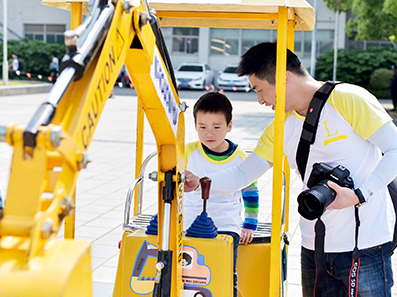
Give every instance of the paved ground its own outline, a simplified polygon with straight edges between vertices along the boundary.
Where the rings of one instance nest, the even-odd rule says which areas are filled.
[[[95,297],[108,297],[112,295],[119,253],[118,244],[123,232],[122,228],[124,205],[128,187],[134,180],[136,112],[136,97],[118,95],[116,90],[116,96],[108,101],[88,152],[91,162],[86,170],[81,171],[77,185],[76,220],[76,239],[83,239],[92,242],[92,266]],[[254,95],[251,100],[240,101],[233,98],[234,114],[234,127],[229,137],[245,149],[253,149],[263,129],[273,119],[274,113],[268,108],[259,106]],[[289,280],[288,297],[301,297],[299,256],[300,250],[300,234],[298,226],[298,218],[296,198],[301,188],[301,181],[293,174],[291,179],[290,228],[290,236],[291,242],[289,250],[288,275]],[[23,124],[27,123],[41,102],[45,100],[46,94],[27,95],[0,97],[0,126],[12,123]],[[260,221],[265,222],[270,220],[271,211],[272,172],[268,172],[259,180],[260,190]],[[12,149],[6,144],[0,143],[0,187],[6,195]],[[143,213],[154,214],[157,210],[157,203],[156,184],[148,180],[145,184]],[[192,108],[186,111],[186,142],[196,140],[196,134],[193,123]],[[155,141],[146,122],[145,137],[145,157],[155,150]],[[147,173],[157,169],[155,160],[147,169]],[[180,99],[187,102],[188,106],[193,107],[194,99],[185,99]],[[391,110],[391,104],[385,100],[385,107]],[[397,261],[393,269],[397,271]],[[63,237],[62,230],[58,236]],[[397,296],[396,288],[393,295]]]

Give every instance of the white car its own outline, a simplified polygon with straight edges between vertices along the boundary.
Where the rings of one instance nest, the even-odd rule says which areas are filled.
[[[184,63],[178,67],[178,68],[175,72],[175,76],[178,88],[199,89],[204,89],[209,86],[213,84],[214,80],[214,74],[210,67],[206,64],[202,63]]]
[[[239,77],[236,72],[238,66],[236,65],[227,65],[224,70],[219,72],[219,74],[216,80],[216,85],[217,89],[222,90],[234,90],[232,91],[242,90],[248,92],[251,90],[250,84],[248,79],[247,76],[245,76]]]

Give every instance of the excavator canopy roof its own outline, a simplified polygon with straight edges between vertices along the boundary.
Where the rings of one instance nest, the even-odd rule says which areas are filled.
[[[315,13],[313,8],[304,0],[198,0],[148,0],[149,7],[155,9],[161,26],[196,27],[240,28],[265,29],[277,29],[278,13],[278,7],[288,7],[288,20],[295,20],[295,30],[313,30],[315,21]],[[83,9],[83,14],[88,14],[87,0],[42,0],[42,4],[63,9],[71,10],[72,2],[78,3],[82,3]]]

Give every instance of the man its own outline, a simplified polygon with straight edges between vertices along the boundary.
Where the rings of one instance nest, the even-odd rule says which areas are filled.
[[[352,267],[352,252],[355,246],[356,225],[355,214],[355,206],[361,204],[358,209],[360,222],[358,237],[358,248],[360,252],[360,264],[358,278],[358,296],[391,296],[391,289],[393,282],[390,253],[395,221],[394,209],[386,187],[397,175],[397,129],[377,99],[363,88],[345,83],[337,85],[330,95],[322,110],[320,117],[315,141],[311,146],[304,178],[305,189],[314,163],[322,162],[332,167],[341,165],[349,170],[355,186],[354,190],[340,186],[329,181],[327,185],[336,191],[336,197],[321,217],[326,229],[324,248],[326,273],[323,277],[321,292],[323,297],[350,296],[350,271]],[[324,84],[310,76],[297,57],[288,50],[287,57],[284,142],[284,152],[287,156],[291,168],[297,170],[296,153],[308,107],[315,93]],[[230,191],[246,186],[266,172],[272,166],[274,141],[274,120],[264,131],[254,151],[238,166],[207,175],[212,180],[211,191]],[[262,43],[251,48],[242,56],[238,70],[240,76],[247,75],[252,88],[257,92],[259,104],[274,107],[276,103],[275,80],[277,47],[275,43]],[[301,256],[302,284],[303,296],[314,296],[317,283],[314,228],[316,221],[300,217],[302,251]],[[195,190],[199,185],[197,176],[188,171],[185,191]]]
[[[391,95],[393,106],[393,110],[396,111],[397,105],[397,70],[394,65],[392,65],[393,79],[392,77],[391,88]]]
[[[13,59],[11,65],[9,65],[9,71],[12,67],[12,71],[10,75],[10,79],[15,79],[13,78],[18,77],[21,81],[21,77],[19,75],[19,71],[18,73],[19,67],[19,60],[16,54],[17,53],[12,53],[12,55],[11,55]]]
[[[52,58],[50,65],[50,76],[52,80],[52,83],[55,83],[58,77],[59,65],[59,60],[55,55],[55,53],[52,53],[51,56],[51,60]]]

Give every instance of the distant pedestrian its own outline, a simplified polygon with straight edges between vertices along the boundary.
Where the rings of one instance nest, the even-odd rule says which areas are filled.
[[[397,70],[396,66],[392,65],[393,76],[391,84],[391,95],[393,106],[393,110],[396,110],[397,104]]]
[[[0,190],[0,220],[3,216],[3,212],[4,204],[2,194]]]
[[[12,56],[13,60],[11,65],[9,65],[9,70],[12,69],[12,71],[10,75],[10,79],[15,79],[13,78],[17,77],[21,80],[22,79],[20,75],[19,68],[19,60],[17,54],[13,52],[11,56]]]
[[[59,59],[54,55],[56,54],[52,53],[51,56],[52,59],[50,65],[50,76],[52,79],[52,83],[55,83],[57,79],[59,74],[58,75],[59,67]]]

